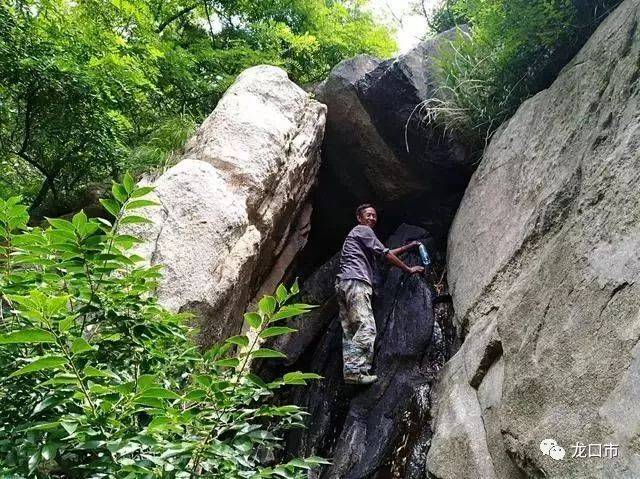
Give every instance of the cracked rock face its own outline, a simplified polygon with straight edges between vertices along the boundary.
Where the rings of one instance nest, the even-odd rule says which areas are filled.
[[[458,328],[467,336],[462,348],[443,370],[436,389],[434,435],[427,468],[432,477],[440,479],[543,477],[563,479],[636,478],[640,475],[640,352],[638,344],[640,337],[640,198],[640,97],[638,93],[640,70],[640,0],[626,0],[608,17],[550,88],[528,100],[494,137],[465,194],[449,235],[448,269]],[[576,443],[619,445],[617,458],[572,458]],[[564,460],[555,460],[539,451],[540,442],[551,437],[567,451]]]
[[[175,311],[192,311],[202,319],[202,339],[206,343],[235,334],[241,326],[243,312],[265,281],[271,286],[279,282],[288,264],[306,241],[310,213],[308,195],[315,182],[320,160],[319,152],[325,125],[326,107],[310,98],[303,90],[290,81],[284,71],[276,67],[258,66],[243,72],[186,146],[182,160],[153,183],[160,208],[151,208],[145,213],[154,221],[153,225],[137,228],[135,232],[147,241],[143,252],[151,262],[165,264],[164,277],[158,293],[161,303]]]

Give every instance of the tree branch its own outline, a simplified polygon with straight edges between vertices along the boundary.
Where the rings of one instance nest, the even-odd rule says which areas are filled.
[[[195,9],[200,3],[196,3],[182,9],[175,14],[171,16],[160,24],[156,29],[156,33],[161,33],[169,25],[176,20],[189,13]]]

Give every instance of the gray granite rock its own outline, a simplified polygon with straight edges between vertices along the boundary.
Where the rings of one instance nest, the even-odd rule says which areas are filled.
[[[487,428],[486,440],[493,464],[502,457],[501,446],[526,476],[564,479],[637,478],[640,474],[640,417],[635,406],[640,402],[637,343],[640,339],[640,194],[640,96],[638,92],[640,72],[640,0],[626,0],[608,17],[551,86],[527,101],[494,137],[463,198],[449,236],[448,267],[458,326],[470,344],[486,332],[480,325],[495,320],[502,351],[503,374],[489,368],[477,387],[488,407],[481,415],[499,425],[501,441],[494,426]],[[571,446],[579,442],[619,445],[617,458],[573,458]],[[555,460],[539,451],[540,441],[553,437],[567,451],[564,460]],[[443,398],[460,391],[462,378],[449,376],[442,376],[438,389]],[[430,470],[440,470],[447,461],[455,468],[455,457],[438,455],[432,448]],[[451,417],[457,410],[439,400],[438,416]],[[501,479],[513,479],[511,474],[494,468],[494,474]],[[447,433],[437,424],[448,424],[438,419],[434,438]],[[498,382],[502,383],[501,399],[497,401]],[[468,461],[459,458],[461,469]]]
[[[153,182],[160,208],[150,208],[147,213],[155,223],[151,226],[137,227],[135,232],[147,241],[141,250],[151,262],[165,264],[164,277],[158,292],[160,302],[174,311],[192,311],[202,319],[202,340],[207,343],[238,333],[243,320],[242,314],[263,283],[271,291],[304,243],[310,215],[306,201],[315,181],[320,162],[320,147],[324,129],[326,108],[289,80],[285,72],[277,67],[259,66],[243,72],[187,144],[181,161]]]

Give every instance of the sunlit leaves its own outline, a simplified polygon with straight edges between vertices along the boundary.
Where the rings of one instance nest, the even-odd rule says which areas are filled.
[[[298,331],[292,328],[286,327],[269,327],[260,332],[259,337],[264,339],[275,336],[292,333]]]
[[[39,343],[52,343],[56,341],[54,335],[47,331],[40,329],[31,328],[29,329],[20,330],[10,333],[0,335],[0,344],[7,344],[24,343],[28,344]]]
[[[278,351],[266,348],[262,348],[251,351],[250,355],[255,358],[286,358],[286,355]]]
[[[337,62],[363,52],[387,58],[396,49],[391,36],[359,3],[318,0],[296,0],[284,2],[214,2],[210,4],[179,0],[136,0],[103,2],[25,1],[0,4],[0,70],[4,73],[0,99],[0,170],[4,181],[0,183],[0,197],[22,191],[30,204],[43,202],[51,208],[65,208],[67,201],[91,182],[101,182],[128,168],[138,171],[164,168],[173,161],[173,152],[181,148],[199,123],[209,114],[238,74],[247,68],[260,64],[280,65],[300,84],[320,80]],[[206,5],[214,9],[217,28],[211,32]],[[132,195],[133,179],[125,177],[121,186]],[[115,200],[124,197],[119,187],[111,190]],[[116,209],[109,201],[104,207],[113,214]],[[30,121],[25,123],[24,111],[31,111]],[[46,180],[45,174],[52,178],[53,186]]]
[[[83,338],[78,336],[73,342],[71,347],[71,351],[74,355],[78,355],[83,353],[95,349]]]
[[[244,317],[247,323],[250,327],[255,329],[260,327],[260,326],[262,322],[262,318],[259,314],[254,312],[249,312],[251,313],[245,313]]]
[[[10,374],[10,377],[12,377],[43,370],[50,369],[57,369],[66,364],[67,362],[66,358],[59,356],[45,356],[47,357],[38,358],[29,363],[29,364]]]

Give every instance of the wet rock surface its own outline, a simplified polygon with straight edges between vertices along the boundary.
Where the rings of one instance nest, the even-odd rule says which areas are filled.
[[[374,302],[374,311],[378,332],[376,344],[375,369],[380,381],[371,386],[345,385],[342,379],[342,336],[333,289],[333,284],[337,270],[337,256],[305,281],[301,300],[308,302],[316,301],[322,306],[308,317],[289,322],[291,326],[300,328],[306,333],[280,338],[276,346],[289,356],[289,369],[315,372],[324,376],[324,380],[292,392],[286,400],[305,407],[309,411],[308,429],[296,431],[287,438],[286,452],[293,456],[317,455],[332,458],[333,465],[318,473],[317,477],[342,479],[395,477],[418,478],[423,470],[430,431],[428,425],[428,396],[437,372],[452,353],[450,307],[445,302],[436,307],[437,317],[433,305],[434,294],[431,284],[419,276],[409,276],[397,269],[384,269]],[[402,225],[386,243],[392,248],[413,240],[421,240],[433,247],[433,240],[421,227]],[[262,372],[267,376],[281,370],[282,364],[266,364]],[[417,251],[405,254],[407,264],[419,264]]]

